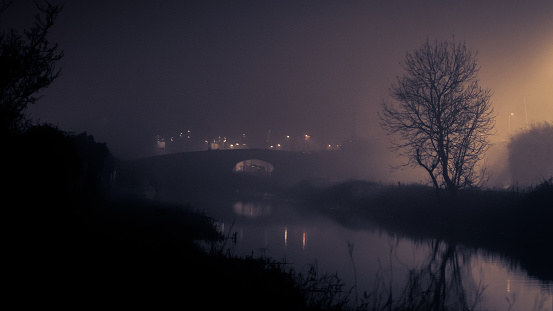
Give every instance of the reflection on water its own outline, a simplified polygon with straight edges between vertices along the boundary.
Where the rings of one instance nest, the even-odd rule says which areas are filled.
[[[236,201],[238,202],[233,203],[233,209],[236,214],[242,216],[253,218],[270,215],[272,206],[269,202],[261,201],[254,202],[250,201],[246,202],[240,201]]]
[[[233,252],[238,255],[264,255],[293,264],[295,271],[305,271],[315,263],[321,271],[336,274],[351,288],[355,284],[354,291],[356,299],[351,298],[355,306],[364,306],[371,310],[394,309],[433,310],[553,310],[552,284],[543,285],[527,276],[524,272],[511,269],[511,265],[486,253],[458,245],[452,245],[440,240],[413,241],[409,239],[395,237],[377,229],[349,229],[321,215],[298,213],[297,207],[267,202],[243,202],[239,201],[230,205],[235,217],[227,224],[233,228],[224,230],[224,222],[218,223],[223,232],[228,235],[235,233],[236,243],[233,247]],[[217,214],[226,215],[224,211],[214,210],[210,212],[217,219]]]
[[[485,271],[485,280],[487,288],[485,293],[487,306],[502,306],[501,309],[520,310],[553,310],[553,284],[541,283],[529,277],[524,273],[520,271],[513,271],[510,266],[495,258],[481,254],[477,254],[478,265]]]
[[[307,233],[304,229],[301,234],[301,247],[302,251],[305,250],[307,241]],[[286,227],[284,227],[284,244],[285,250],[288,245],[288,228]]]
[[[380,305],[384,303],[391,304],[393,309],[426,310],[474,310],[480,303],[485,288],[481,282],[476,282],[473,275],[471,262],[472,252],[456,245],[450,245],[437,240],[431,242],[431,248],[428,256],[421,266],[409,269],[405,282],[404,288],[397,293],[388,290],[386,302],[378,299],[381,290],[377,290],[372,296]],[[385,284],[385,280],[379,279],[378,282]]]

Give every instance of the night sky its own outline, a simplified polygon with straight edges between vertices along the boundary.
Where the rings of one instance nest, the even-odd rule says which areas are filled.
[[[453,36],[479,52],[480,77],[482,86],[491,88],[497,119],[497,140],[506,139],[510,112],[512,130],[523,127],[527,115],[528,122],[553,121],[553,1],[242,1],[67,1],[51,33],[50,40],[58,43],[65,55],[61,62],[62,74],[43,94],[44,98],[28,110],[32,118],[58,125],[61,129],[77,133],[86,131],[98,141],[106,142],[115,155],[122,158],[136,158],[153,154],[156,135],[169,136],[185,130],[206,139],[217,136],[236,137],[246,133],[250,147],[262,146],[269,130],[274,138],[307,135],[324,144],[338,144],[354,134],[374,141],[385,142],[384,133],[379,127],[377,113],[383,101],[390,101],[388,89],[402,71],[400,64],[408,51],[418,48],[428,39],[449,39]],[[32,1],[18,0],[2,17],[1,28],[30,27],[35,10]]]

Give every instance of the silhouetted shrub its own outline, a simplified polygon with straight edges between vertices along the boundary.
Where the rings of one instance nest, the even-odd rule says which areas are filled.
[[[540,181],[553,176],[553,124],[548,122],[542,122],[544,123],[534,124],[528,129],[520,132],[514,135],[509,142],[508,147],[509,156],[508,157],[508,167],[511,174],[511,183],[526,186],[538,183]]]
[[[5,160],[2,164],[4,175],[7,181],[6,193],[16,199],[11,205],[39,208],[54,201],[56,205],[76,199],[89,199],[97,197],[101,194],[102,190],[109,186],[115,167],[115,161],[105,144],[95,142],[93,137],[85,133],[77,135],[69,134],[50,124],[42,124],[31,127],[22,134],[11,136],[6,144],[6,151],[3,155]]]

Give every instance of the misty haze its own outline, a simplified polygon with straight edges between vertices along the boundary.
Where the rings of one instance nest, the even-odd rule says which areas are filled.
[[[105,307],[106,303],[123,307],[288,310],[553,310],[553,90],[553,2],[549,1],[322,1],[94,1],[22,1],[0,2],[0,115],[4,182],[3,191],[7,241],[5,272],[9,299],[21,306]]]

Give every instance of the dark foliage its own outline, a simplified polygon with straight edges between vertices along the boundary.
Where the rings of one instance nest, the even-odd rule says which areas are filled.
[[[533,207],[536,209],[541,209],[541,208],[553,210],[553,177],[546,180],[539,184],[531,191],[527,194],[528,205]]]
[[[5,175],[9,183],[7,193],[18,198],[17,202],[28,202],[25,204],[34,204],[42,201],[46,202],[52,199],[56,201],[80,197],[95,197],[109,187],[115,168],[116,161],[110,154],[105,144],[95,142],[93,137],[84,133],[77,135],[70,135],[49,124],[44,124],[32,127],[23,134],[11,136],[6,144],[8,152],[2,156],[7,160],[3,163]]]
[[[513,185],[527,186],[536,184],[545,179],[553,176],[553,123],[544,122],[537,124],[532,124],[529,128],[518,133],[511,137],[508,146],[508,168],[511,175],[511,181]]]
[[[58,77],[59,73],[57,63],[63,56],[63,52],[58,52],[58,45],[50,43],[47,38],[49,32],[61,10],[61,6],[48,4],[44,6],[36,5],[40,13],[36,15],[34,27],[24,30],[22,34],[14,29],[0,33],[0,137],[6,137],[22,131],[28,124],[25,115],[25,110],[29,104],[34,104],[39,99],[38,92],[47,87]],[[0,18],[9,7],[9,3],[3,2],[0,6]]]

